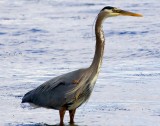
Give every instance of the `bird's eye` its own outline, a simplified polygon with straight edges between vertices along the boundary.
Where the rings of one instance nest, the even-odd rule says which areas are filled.
[[[112,10],[113,11],[115,11],[119,9],[114,7]]]
[[[117,13],[121,11],[117,8],[113,8],[112,11]]]

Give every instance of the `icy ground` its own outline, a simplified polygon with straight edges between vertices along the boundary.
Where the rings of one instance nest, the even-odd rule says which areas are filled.
[[[54,125],[58,124],[59,120],[58,111],[40,108],[31,110],[26,106],[21,107],[21,99],[25,93],[51,78],[61,74],[81,68],[89,66],[92,60],[94,51],[95,43],[94,32],[92,31],[94,19],[98,13],[104,6],[109,5],[136,12],[143,14],[144,18],[128,17],[119,17],[107,19],[104,25],[104,29],[106,38],[105,52],[102,69],[91,97],[88,103],[80,107],[76,114],[76,126],[160,126],[160,38],[160,7],[159,0],[137,0],[133,1],[121,0],[0,0],[0,126],[33,126]],[[65,117],[65,124],[69,126],[68,112]]]

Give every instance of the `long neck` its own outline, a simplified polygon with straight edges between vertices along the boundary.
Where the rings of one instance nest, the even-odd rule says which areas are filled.
[[[96,42],[96,46],[95,53],[92,64],[91,63],[90,69],[92,69],[95,73],[93,74],[95,74],[99,73],[102,63],[103,55],[104,51],[104,47],[105,43],[104,33],[102,29],[102,24],[105,17],[103,16],[105,15],[99,14],[97,19],[96,22],[95,28]]]

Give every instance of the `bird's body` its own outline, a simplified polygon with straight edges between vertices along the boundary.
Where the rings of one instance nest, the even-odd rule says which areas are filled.
[[[67,109],[69,109],[69,107],[70,106],[66,105],[70,103],[67,103],[67,97],[65,96],[67,92],[69,89],[73,89],[78,85],[74,84],[74,81],[72,80],[75,80],[80,77],[80,73],[81,75],[84,71],[84,69],[79,69],[81,70],[78,70],[61,75],[50,80],[44,83],[35,89],[27,93],[23,99],[22,102],[26,102],[26,101],[30,103],[34,103],[36,105],[48,108],[51,108],[59,110],[65,105],[67,106]],[[61,91],[62,89],[63,91],[63,92]],[[44,102],[45,101],[47,102]]]
[[[59,110],[60,118],[60,124],[63,124],[63,118],[66,110],[69,110],[70,118],[70,122],[73,123],[74,121],[74,115],[77,108],[89,99],[99,74],[102,63],[103,55],[104,51],[105,39],[102,27],[102,24],[105,18],[110,17],[121,15],[130,16],[141,16],[141,15],[130,12],[125,11],[112,7],[108,6],[108,7],[103,8],[98,15],[96,22],[95,28],[96,40],[96,48],[95,53],[92,64],[87,68],[83,69],[81,69],[67,73],[54,78],[44,83],[35,89],[32,90],[25,94],[25,95],[22,100],[22,103],[28,102],[29,103],[36,106],[54,109]]]
[[[35,89],[29,92],[24,96],[22,101],[23,103],[26,102],[33,104],[31,105],[35,104],[38,108],[38,106],[41,107],[49,108],[53,109],[60,110],[64,107],[66,107],[66,110],[70,110],[74,109],[78,107],[84,102],[88,99],[87,98],[80,101],[80,96],[76,98],[77,94],[77,91],[73,92],[75,93],[70,94],[69,91],[73,91],[82,81],[87,81],[86,79],[88,79],[88,76],[85,75],[87,70],[85,69],[81,69],[61,75],[50,80],[44,83]],[[87,89],[86,87],[86,91],[84,91],[80,94],[82,99],[83,94],[88,91],[91,90],[89,86]],[[86,76],[85,80],[83,76]],[[90,95],[91,94],[88,94],[88,98]],[[81,77],[81,80],[77,80],[80,79]],[[87,85],[90,86],[90,84]],[[88,82],[83,82],[86,83]],[[79,104],[78,102],[79,100]]]

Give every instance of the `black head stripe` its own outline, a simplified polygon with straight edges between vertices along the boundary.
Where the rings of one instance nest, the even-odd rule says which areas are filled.
[[[108,6],[104,7],[101,11],[105,10],[106,9],[111,10],[115,9],[113,8],[115,7]]]

